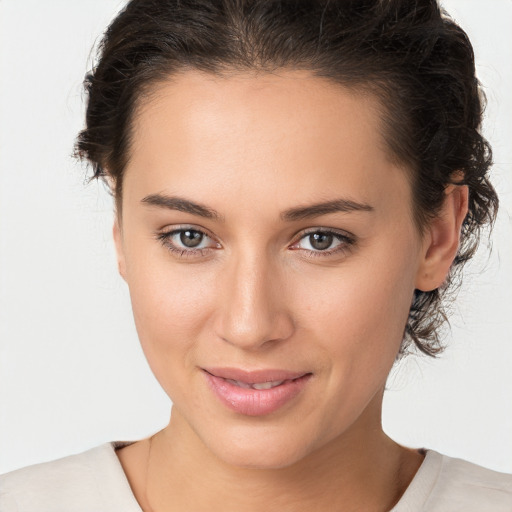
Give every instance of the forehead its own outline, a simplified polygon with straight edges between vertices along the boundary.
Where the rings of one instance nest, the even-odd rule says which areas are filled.
[[[233,73],[222,77],[197,71],[188,70],[156,85],[141,102],[134,119],[132,145],[125,179],[136,181],[138,190],[154,193],[155,189],[190,194],[203,201],[216,197],[230,199],[234,192],[241,194],[275,196],[275,204],[287,208],[291,194],[296,202],[328,199],[332,187],[345,196],[355,196],[362,201],[378,200],[383,184],[401,193],[409,193],[404,187],[405,173],[391,163],[381,134],[380,105],[377,97],[343,87],[328,80],[314,76],[308,71],[282,70],[277,73]]]
[[[385,146],[380,135],[380,103],[377,98],[361,89],[348,88],[323,78],[317,77],[307,70],[282,70],[275,73],[261,72],[231,72],[221,76],[194,70],[183,71],[153,86],[140,100],[132,125],[135,133],[151,131],[151,136],[159,134],[163,137],[175,127],[172,139],[177,140],[195,138],[206,146],[214,136],[216,146],[224,134],[227,143],[231,134],[240,134],[240,147],[245,130],[251,129],[254,135],[274,137],[279,134],[292,144],[299,139],[307,138],[312,144],[322,140],[325,144],[348,135],[355,140],[365,138],[385,150]]]

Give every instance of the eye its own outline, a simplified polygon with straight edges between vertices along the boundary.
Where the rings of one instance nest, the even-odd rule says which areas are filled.
[[[220,248],[220,244],[214,240],[207,234],[204,231],[190,227],[179,227],[168,231],[157,234],[157,238],[166,248],[182,257],[203,255],[210,250]]]
[[[188,248],[197,248],[201,246],[205,239],[205,234],[201,232],[195,230],[187,229],[173,235],[178,237],[180,244]]]
[[[313,256],[326,256],[348,250],[354,245],[354,238],[345,234],[330,230],[318,228],[302,234],[299,240],[290,247],[290,249],[301,250]]]
[[[303,247],[309,250],[313,250],[324,251],[328,249],[333,248],[333,244],[337,243],[337,244],[341,243],[332,233],[320,232],[315,232],[304,237],[300,242],[307,242],[304,244],[310,247]]]

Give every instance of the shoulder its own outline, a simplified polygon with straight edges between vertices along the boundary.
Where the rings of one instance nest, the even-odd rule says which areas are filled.
[[[400,512],[418,511],[427,512],[480,512],[484,511],[501,512],[512,512],[512,475],[494,471],[460,459],[454,458],[429,450],[426,455],[425,460],[403,497],[393,511]]]
[[[450,498],[462,510],[486,510],[512,512],[512,475],[497,472],[460,459],[440,455],[442,464],[438,480],[436,484],[436,492],[431,499],[432,503],[441,502],[444,497]]]
[[[5,512],[89,512],[93,510],[97,512],[120,509],[130,512],[140,512],[116,455],[113,444],[107,443],[82,453],[49,462],[26,467],[0,476],[0,511]]]

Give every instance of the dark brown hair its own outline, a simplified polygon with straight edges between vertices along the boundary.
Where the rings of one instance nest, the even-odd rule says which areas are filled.
[[[97,65],[84,79],[88,100],[85,129],[78,135],[76,154],[92,163],[95,177],[113,178],[115,199],[120,206],[124,168],[129,158],[132,118],[140,100],[152,85],[188,68],[218,74],[253,70],[271,72],[282,68],[309,70],[315,75],[356,90],[373,93],[381,100],[384,135],[392,157],[409,171],[414,194],[414,216],[421,231],[439,211],[447,184],[455,182],[469,186],[469,212],[463,224],[460,247],[446,283],[439,289],[427,292],[416,290],[405,330],[401,353],[405,353],[412,342],[423,352],[434,355],[441,350],[439,327],[447,319],[442,298],[453,288],[454,277],[476,249],[482,227],[494,221],[499,200],[487,177],[491,161],[490,146],[480,133],[483,101],[475,70],[473,49],[465,32],[442,11],[435,0],[132,0],[109,26],[100,45]]]

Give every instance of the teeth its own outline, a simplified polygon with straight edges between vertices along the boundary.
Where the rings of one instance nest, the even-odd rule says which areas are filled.
[[[274,381],[262,383],[256,383],[252,384],[252,388],[258,390],[270,389],[280,385],[285,381],[283,380],[279,381]]]
[[[230,379],[226,379],[226,381],[239,387],[250,389],[252,388],[251,384],[235,380]]]
[[[281,385],[284,381],[284,380],[277,381],[273,381],[261,383],[255,383],[251,384],[240,381],[230,379],[226,379],[226,381],[232,384],[242,388],[249,389],[263,390],[270,389],[277,386]]]

